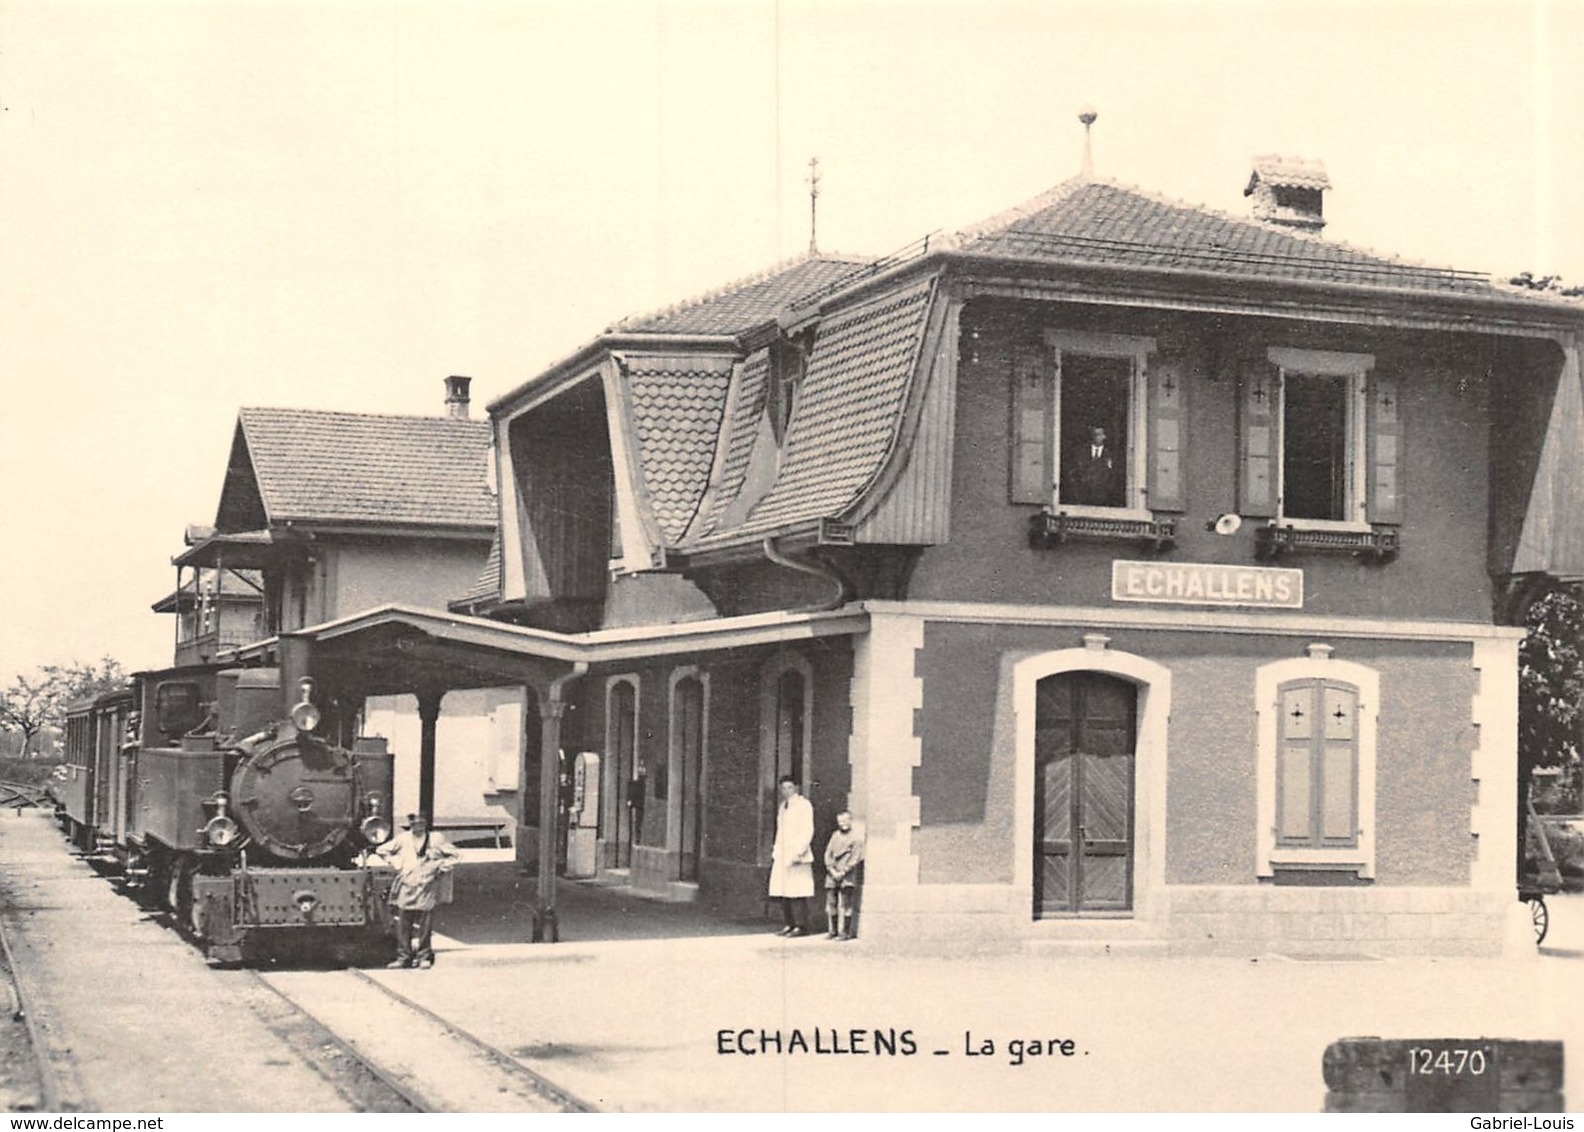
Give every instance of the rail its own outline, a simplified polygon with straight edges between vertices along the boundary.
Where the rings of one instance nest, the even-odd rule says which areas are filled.
[[[53,800],[49,797],[46,787],[42,786],[4,781],[0,781],[0,808],[11,807],[19,811],[26,808],[48,808],[53,806]]]

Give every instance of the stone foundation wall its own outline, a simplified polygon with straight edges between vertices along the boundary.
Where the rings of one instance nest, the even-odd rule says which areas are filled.
[[[877,947],[945,952],[1048,948],[1085,953],[1167,953],[1186,956],[1264,956],[1376,958],[1415,956],[1494,956],[1502,953],[1506,914],[1514,900],[1510,893],[1441,888],[1314,888],[1258,886],[1168,886],[1156,916],[1030,919],[1025,897],[1008,885],[942,885],[934,886],[871,886],[862,896],[859,935]]]
[[[1175,886],[1168,889],[1169,911],[1167,926],[1172,954],[1233,956],[1271,954],[1302,956],[1396,957],[1403,956],[1492,956],[1501,954],[1506,911],[1513,901],[1512,893],[1440,888],[1310,888]]]

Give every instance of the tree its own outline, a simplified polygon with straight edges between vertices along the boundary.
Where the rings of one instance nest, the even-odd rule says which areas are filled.
[[[23,740],[20,755],[24,759],[31,757],[34,738],[58,716],[60,683],[54,669],[46,668],[31,677],[18,675],[7,688],[0,692],[0,726],[20,732]]]
[[[97,663],[74,661],[67,665],[46,665],[31,676],[18,675],[0,694],[0,727],[22,733],[21,758],[34,757],[34,740],[45,728],[62,726],[66,709],[71,703],[125,687],[128,677],[120,663],[107,655]]]
[[[121,664],[110,656],[104,656],[98,664],[75,661],[65,666],[53,666],[45,670],[55,674],[60,686],[59,705],[61,709],[74,701],[93,697],[124,688],[128,681],[128,676]]]
[[[1554,293],[1567,297],[1575,297],[1584,296],[1584,286],[1575,285],[1571,286],[1564,285],[1559,276],[1535,276],[1532,272],[1524,271],[1508,280],[1509,284],[1531,290]]]
[[[1551,588],[1529,604],[1523,623],[1530,633],[1520,646],[1519,743],[1521,782],[1527,783],[1530,770],[1543,766],[1570,766],[1578,763],[1584,743],[1584,588],[1573,586]]]

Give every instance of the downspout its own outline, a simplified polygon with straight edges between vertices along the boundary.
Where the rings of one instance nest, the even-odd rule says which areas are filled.
[[[780,552],[776,547],[774,538],[767,536],[762,541],[762,551],[767,559],[777,565],[814,576],[833,586],[835,591],[829,600],[810,603],[786,612],[797,613],[806,613],[832,611],[846,604],[850,597],[848,583],[828,568],[814,563],[792,558]]]

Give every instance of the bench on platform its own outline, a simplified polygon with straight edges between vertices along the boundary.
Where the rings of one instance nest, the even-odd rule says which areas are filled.
[[[438,832],[449,834],[462,833],[476,833],[493,837],[495,849],[507,848],[508,844],[505,839],[505,833],[513,821],[508,815],[483,815],[481,816],[437,816],[431,827]]]

